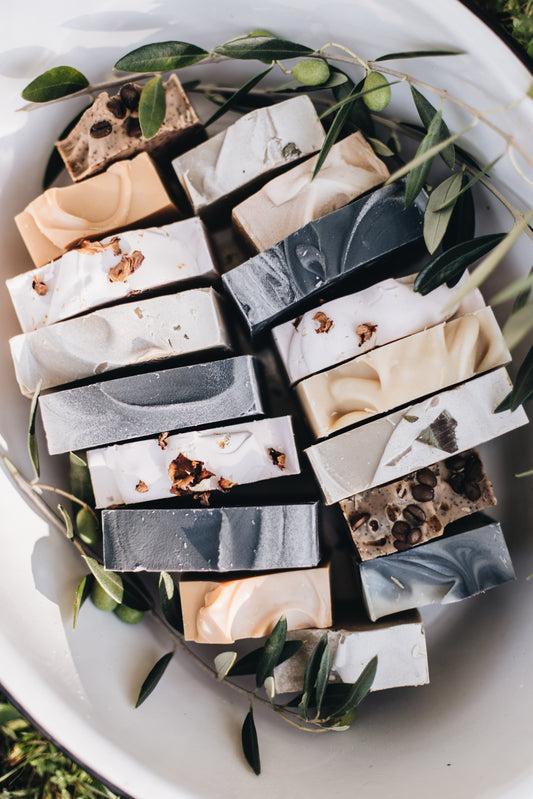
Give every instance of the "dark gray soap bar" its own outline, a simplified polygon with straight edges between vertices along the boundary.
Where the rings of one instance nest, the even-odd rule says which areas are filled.
[[[316,566],[320,558],[318,536],[318,503],[256,507],[173,509],[104,509],[102,516],[105,568],[116,571],[207,571],[214,572],[292,569]]]
[[[462,600],[514,579],[515,575],[507,547],[499,523],[484,516],[471,517],[471,529],[408,550],[361,563],[360,570],[364,599],[370,618],[374,621],[382,617],[405,610],[436,603],[446,604]]]
[[[39,402],[50,454],[94,447],[169,431],[255,416],[264,415],[257,377],[255,359],[251,356],[239,356],[207,363],[175,368],[110,380],[41,396]]]
[[[277,244],[223,275],[224,284],[241,311],[251,335],[258,333],[284,316],[288,318],[294,314],[301,302],[329,288],[341,280],[361,274],[378,261],[404,245],[411,244],[422,237],[425,200],[421,195],[408,209],[404,209],[405,181],[398,181],[371,193],[340,209],[307,224]],[[396,263],[393,272],[397,275],[401,270],[401,265]],[[376,274],[376,281],[392,275]]]

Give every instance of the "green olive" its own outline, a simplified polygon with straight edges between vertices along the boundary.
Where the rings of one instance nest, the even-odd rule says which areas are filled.
[[[130,624],[136,624],[142,621],[144,615],[144,611],[131,608],[125,605],[121,604],[114,610],[115,614],[124,622]]]
[[[327,81],[330,75],[330,70],[328,64],[322,59],[316,58],[314,59],[305,59],[296,63],[292,69],[292,75],[300,84],[311,86],[322,85]]]
[[[105,591],[99,583],[95,580],[94,584],[91,591],[91,598],[96,607],[103,611],[109,612],[114,610],[118,607],[118,603]]]
[[[370,93],[363,95],[364,102],[369,109],[376,112],[379,112],[385,109],[389,103],[391,98],[391,90],[388,82],[384,75],[378,72],[370,72],[364,80],[363,91],[374,90]]]
[[[100,538],[100,532],[96,518],[87,508],[82,507],[78,512],[76,516],[76,526],[80,538],[84,543],[92,546],[99,542]]]

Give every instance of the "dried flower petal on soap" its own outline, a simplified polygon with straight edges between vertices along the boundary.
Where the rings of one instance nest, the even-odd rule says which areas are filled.
[[[278,451],[271,447],[272,448],[268,448],[268,454],[271,459],[273,464],[278,467],[283,471],[285,467],[285,454]]]
[[[140,267],[144,260],[144,255],[139,250],[135,250],[129,255],[123,255],[121,261],[109,270],[109,278],[110,282],[125,282],[129,276],[135,272]]]
[[[139,481],[136,486],[135,489],[138,493],[145,493],[149,490],[147,485],[143,480],[139,480]]]
[[[45,282],[41,281],[39,277],[35,276],[32,282],[32,289],[40,296],[46,295],[49,289]]]
[[[165,450],[168,444],[167,440],[169,435],[168,431],[159,434],[158,439],[158,444],[162,450]]]
[[[315,332],[319,334],[323,333],[327,333],[333,325],[333,320],[328,317],[324,312],[318,311],[313,317],[313,321],[316,321],[320,324],[315,328]]]
[[[377,330],[377,325],[369,323],[361,323],[356,329],[356,334],[359,339],[359,346],[361,346],[368,341]]]

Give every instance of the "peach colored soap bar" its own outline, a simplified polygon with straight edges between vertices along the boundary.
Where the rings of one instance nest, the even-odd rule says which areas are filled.
[[[357,131],[333,146],[318,174],[313,179],[313,172],[319,156],[309,159],[269,182],[258,192],[233,209],[232,218],[234,225],[258,252],[267,249],[309,222],[337,210],[365,192],[383,183],[389,175],[387,167],[376,155],[361,133]]]
[[[289,631],[307,628],[328,628],[332,623],[329,566],[317,568],[273,573],[227,581],[181,580],[179,585],[182,607],[185,639],[200,643],[221,644],[231,643],[238,639],[263,637],[270,633],[281,616],[285,614]]]
[[[368,352],[341,365],[306,379],[297,386],[297,392],[314,433],[319,438],[327,436],[333,432],[391,410],[417,398],[434,393],[509,362],[510,355],[492,311],[488,306],[477,311]]]
[[[38,267],[57,258],[79,241],[97,237],[141,223],[151,224],[168,222],[177,218],[179,213],[166,191],[151,159],[147,154],[142,153],[130,161],[121,161],[112,165],[103,173],[78,184],[66,187],[49,189],[30,203],[14,220],[34,263]]]

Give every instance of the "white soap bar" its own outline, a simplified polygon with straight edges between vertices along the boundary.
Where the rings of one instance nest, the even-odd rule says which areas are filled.
[[[304,225],[345,205],[363,193],[383,183],[390,174],[386,166],[377,156],[359,131],[336,143],[331,149],[317,175],[313,179],[313,174],[318,158],[318,154],[270,181],[258,192],[234,208],[232,214],[233,223],[258,252],[267,249]]]
[[[126,504],[200,493],[213,490],[228,490],[234,485],[297,474],[300,470],[290,417],[282,417],[213,428],[174,435],[164,439],[150,439],[96,449],[88,452],[87,456],[97,507],[106,507],[117,504]]]
[[[199,277],[213,279],[217,276],[210,250],[204,225],[197,216],[162,227],[128,231],[104,238],[101,242],[88,242],[40,268],[30,271],[5,281],[23,331],[27,332],[79,314],[100,306],[119,301],[132,293],[144,292]]]
[[[370,691],[377,691],[396,687],[415,686],[429,683],[429,676],[425,633],[421,618],[416,610],[394,617],[393,621],[388,620],[372,623],[362,618],[348,624],[344,623],[326,632],[332,653],[330,683],[354,683],[366,665],[374,656],[378,656],[377,671]],[[323,634],[322,630],[306,629],[301,631],[288,634],[287,640],[305,640],[304,645],[298,653],[275,668],[273,676],[277,693],[288,693],[302,690],[305,669],[311,653]]]
[[[327,504],[331,504],[368,489],[388,482],[435,463],[456,452],[465,451],[526,424],[528,420],[522,406],[513,412],[493,413],[513,387],[505,369],[500,368],[451,389],[310,447],[306,451]]]
[[[215,348],[230,349],[230,341],[221,313],[219,297],[212,288],[201,288],[103,309],[14,337],[10,343],[17,379],[23,394],[30,396],[34,394],[41,379],[43,389],[102,374],[125,366],[168,358]]]
[[[304,94],[277,104],[252,111],[210,139],[175,159],[172,164],[180,181],[188,195],[195,213],[241,188],[260,176],[320,149],[324,140],[324,131],[311,100]]]
[[[306,377],[350,358],[360,355],[374,348],[420,331],[445,321],[453,315],[458,316],[480,309],[485,304],[479,290],[472,292],[456,310],[443,315],[442,310],[458,288],[448,289],[444,284],[425,296],[412,290],[416,275],[397,279],[390,278],[359,292],[343,296],[314,308],[293,320],[273,328],[273,337],[291,384]]]

